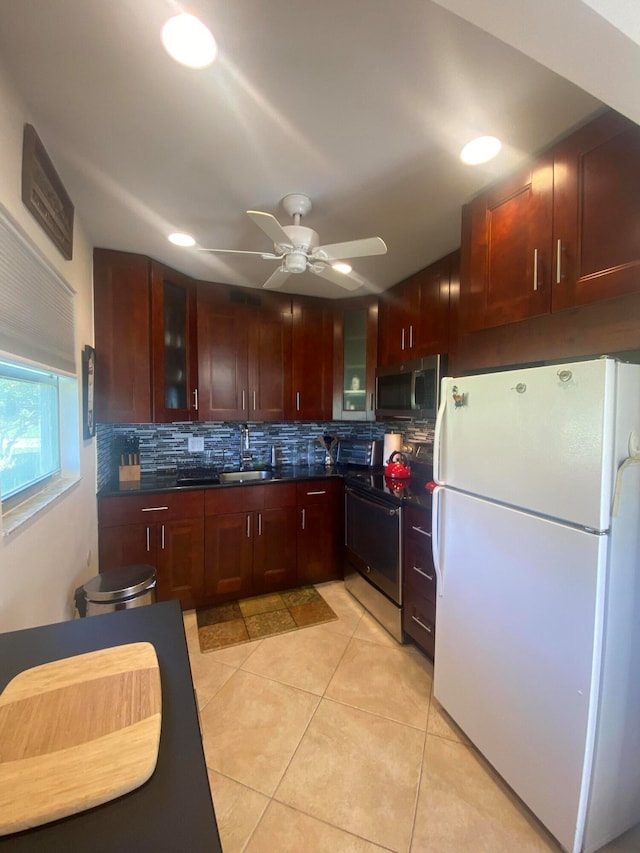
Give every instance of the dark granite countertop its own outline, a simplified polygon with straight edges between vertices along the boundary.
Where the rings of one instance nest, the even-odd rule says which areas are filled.
[[[140,481],[119,483],[116,479],[101,487],[98,493],[98,498],[123,496],[133,494],[172,492],[181,492],[205,489],[217,489],[237,486],[248,487],[276,483],[307,480],[311,479],[342,478],[348,479],[348,475],[353,472],[362,473],[367,471],[362,468],[328,467],[320,466],[287,466],[279,468],[272,472],[272,478],[247,481],[240,483],[202,483],[190,485],[177,485],[177,473],[155,474],[143,475]],[[415,506],[430,512],[432,505],[432,495],[424,489],[424,483],[422,479],[414,477],[406,489],[401,492],[404,504]],[[383,477],[379,475],[378,479],[383,483]]]
[[[204,483],[189,485],[177,485],[177,473],[167,473],[143,474],[139,481],[126,482],[122,483],[115,479],[102,486],[98,491],[98,497],[109,497],[133,494],[155,493],[170,491],[191,491],[195,489],[226,488],[239,485],[248,487],[278,482],[304,480],[322,478],[334,478],[342,475],[345,471],[340,471],[333,467],[329,468],[321,466],[287,466],[276,469],[272,472],[271,478],[262,480],[244,481],[240,483]]]

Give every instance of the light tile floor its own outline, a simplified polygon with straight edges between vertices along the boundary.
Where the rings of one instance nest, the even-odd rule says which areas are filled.
[[[373,853],[379,851],[418,853],[558,853],[559,847],[465,738],[432,697],[432,664],[412,645],[401,646],[336,582],[318,587],[339,618],[330,623],[205,654],[200,654],[194,610],[183,614],[192,668],[200,710],[204,749],[224,853]],[[631,833],[606,848],[607,853],[640,852],[640,831]]]

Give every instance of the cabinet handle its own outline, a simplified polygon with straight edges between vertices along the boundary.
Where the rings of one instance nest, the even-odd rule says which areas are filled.
[[[411,324],[409,328],[409,349],[413,348],[413,325]]]
[[[537,247],[534,251],[534,257],[533,280],[533,290],[536,291],[538,290],[538,251]]]
[[[432,628],[424,623],[418,618],[415,616],[411,616],[412,620],[418,624],[423,629],[430,634],[432,633]]]
[[[320,490],[316,491],[307,491],[306,495],[323,495],[327,493],[326,490]]]
[[[168,510],[169,506],[153,506],[155,507],[152,507],[142,508],[140,512],[164,511]]]
[[[163,549],[164,551],[165,545],[165,527],[163,523],[161,526],[161,549]]]
[[[434,580],[433,575],[430,575],[425,572],[419,568],[420,567],[414,565],[412,569],[427,579],[431,582]]]
[[[374,408],[374,396],[373,391],[370,395],[370,408],[372,412]]]
[[[193,393],[194,397],[194,411],[198,411],[199,406],[198,405],[198,389],[194,389]]]
[[[242,399],[241,407],[242,411],[245,411],[246,406],[245,405],[246,402],[245,397],[245,390],[243,389],[241,393],[241,401]]]
[[[556,283],[560,285],[562,278],[562,258],[561,260],[562,244],[561,239],[557,239],[557,247],[556,270]]]
[[[305,508],[303,508],[301,514],[301,521],[302,525],[301,529],[305,531],[306,517],[306,512]]]
[[[298,390],[296,393],[296,411],[300,411],[300,393]]]
[[[246,519],[246,537],[250,539],[251,533],[251,517],[248,513]]]
[[[256,392],[254,389],[253,394],[253,410],[255,413],[256,409]]]
[[[401,333],[401,350],[403,350],[404,352],[405,346],[405,330],[406,329],[402,328]]]
[[[425,530],[418,526],[413,526],[412,524],[412,530],[416,531],[417,532],[430,538],[432,537],[432,536],[431,532]]]
[[[258,536],[262,536],[262,514],[258,512]]]
[[[146,551],[150,553],[150,529],[147,525],[146,530]]]

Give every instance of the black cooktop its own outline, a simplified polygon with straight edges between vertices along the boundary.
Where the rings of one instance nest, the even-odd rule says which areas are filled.
[[[411,477],[407,480],[392,479],[384,475],[384,466],[373,469],[356,469],[352,468],[344,471],[345,482],[353,487],[369,492],[374,496],[388,501],[395,504],[411,503],[427,508],[431,507],[431,492],[424,487],[433,479],[433,470],[431,445],[426,443],[415,443],[410,445],[407,460],[411,469]]]

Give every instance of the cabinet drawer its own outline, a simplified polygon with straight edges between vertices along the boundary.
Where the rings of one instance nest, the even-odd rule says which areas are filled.
[[[263,490],[264,504],[264,509],[289,508],[296,506],[296,502],[297,492],[295,483],[272,483],[264,486]]]
[[[167,492],[139,495],[106,497],[99,500],[98,508],[99,524],[104,527],[109,527],[123,524],[144,523],[151,523],[190,518],[198,518],[203,516],[203,490],[186,492]]]
[[[260,511],[264,505],[264,492],[266,487],[262,485],[238,485],[212,489],[205,491],[204,506],[205,516],[210,516],[246,512]]]
[[[434,603],[436,600],[436,573],[430,553],[423,559],[414,554],[412,560],[408,553],[405,558],[404,575],[404,582],[410,594],[414,593],[424,597]]]
[[[405,597],[403,609],[403,627],[405,632],[432,657],[434,656],[436,621],[436,604],[420,595],[411,594]]]
[[[300,482],[297,483],[297,499],[298,505],[303,505],[313,503],[320,503],[333,500],[338,493],[337,488],[342,484],[326,479],[313,480]]]

